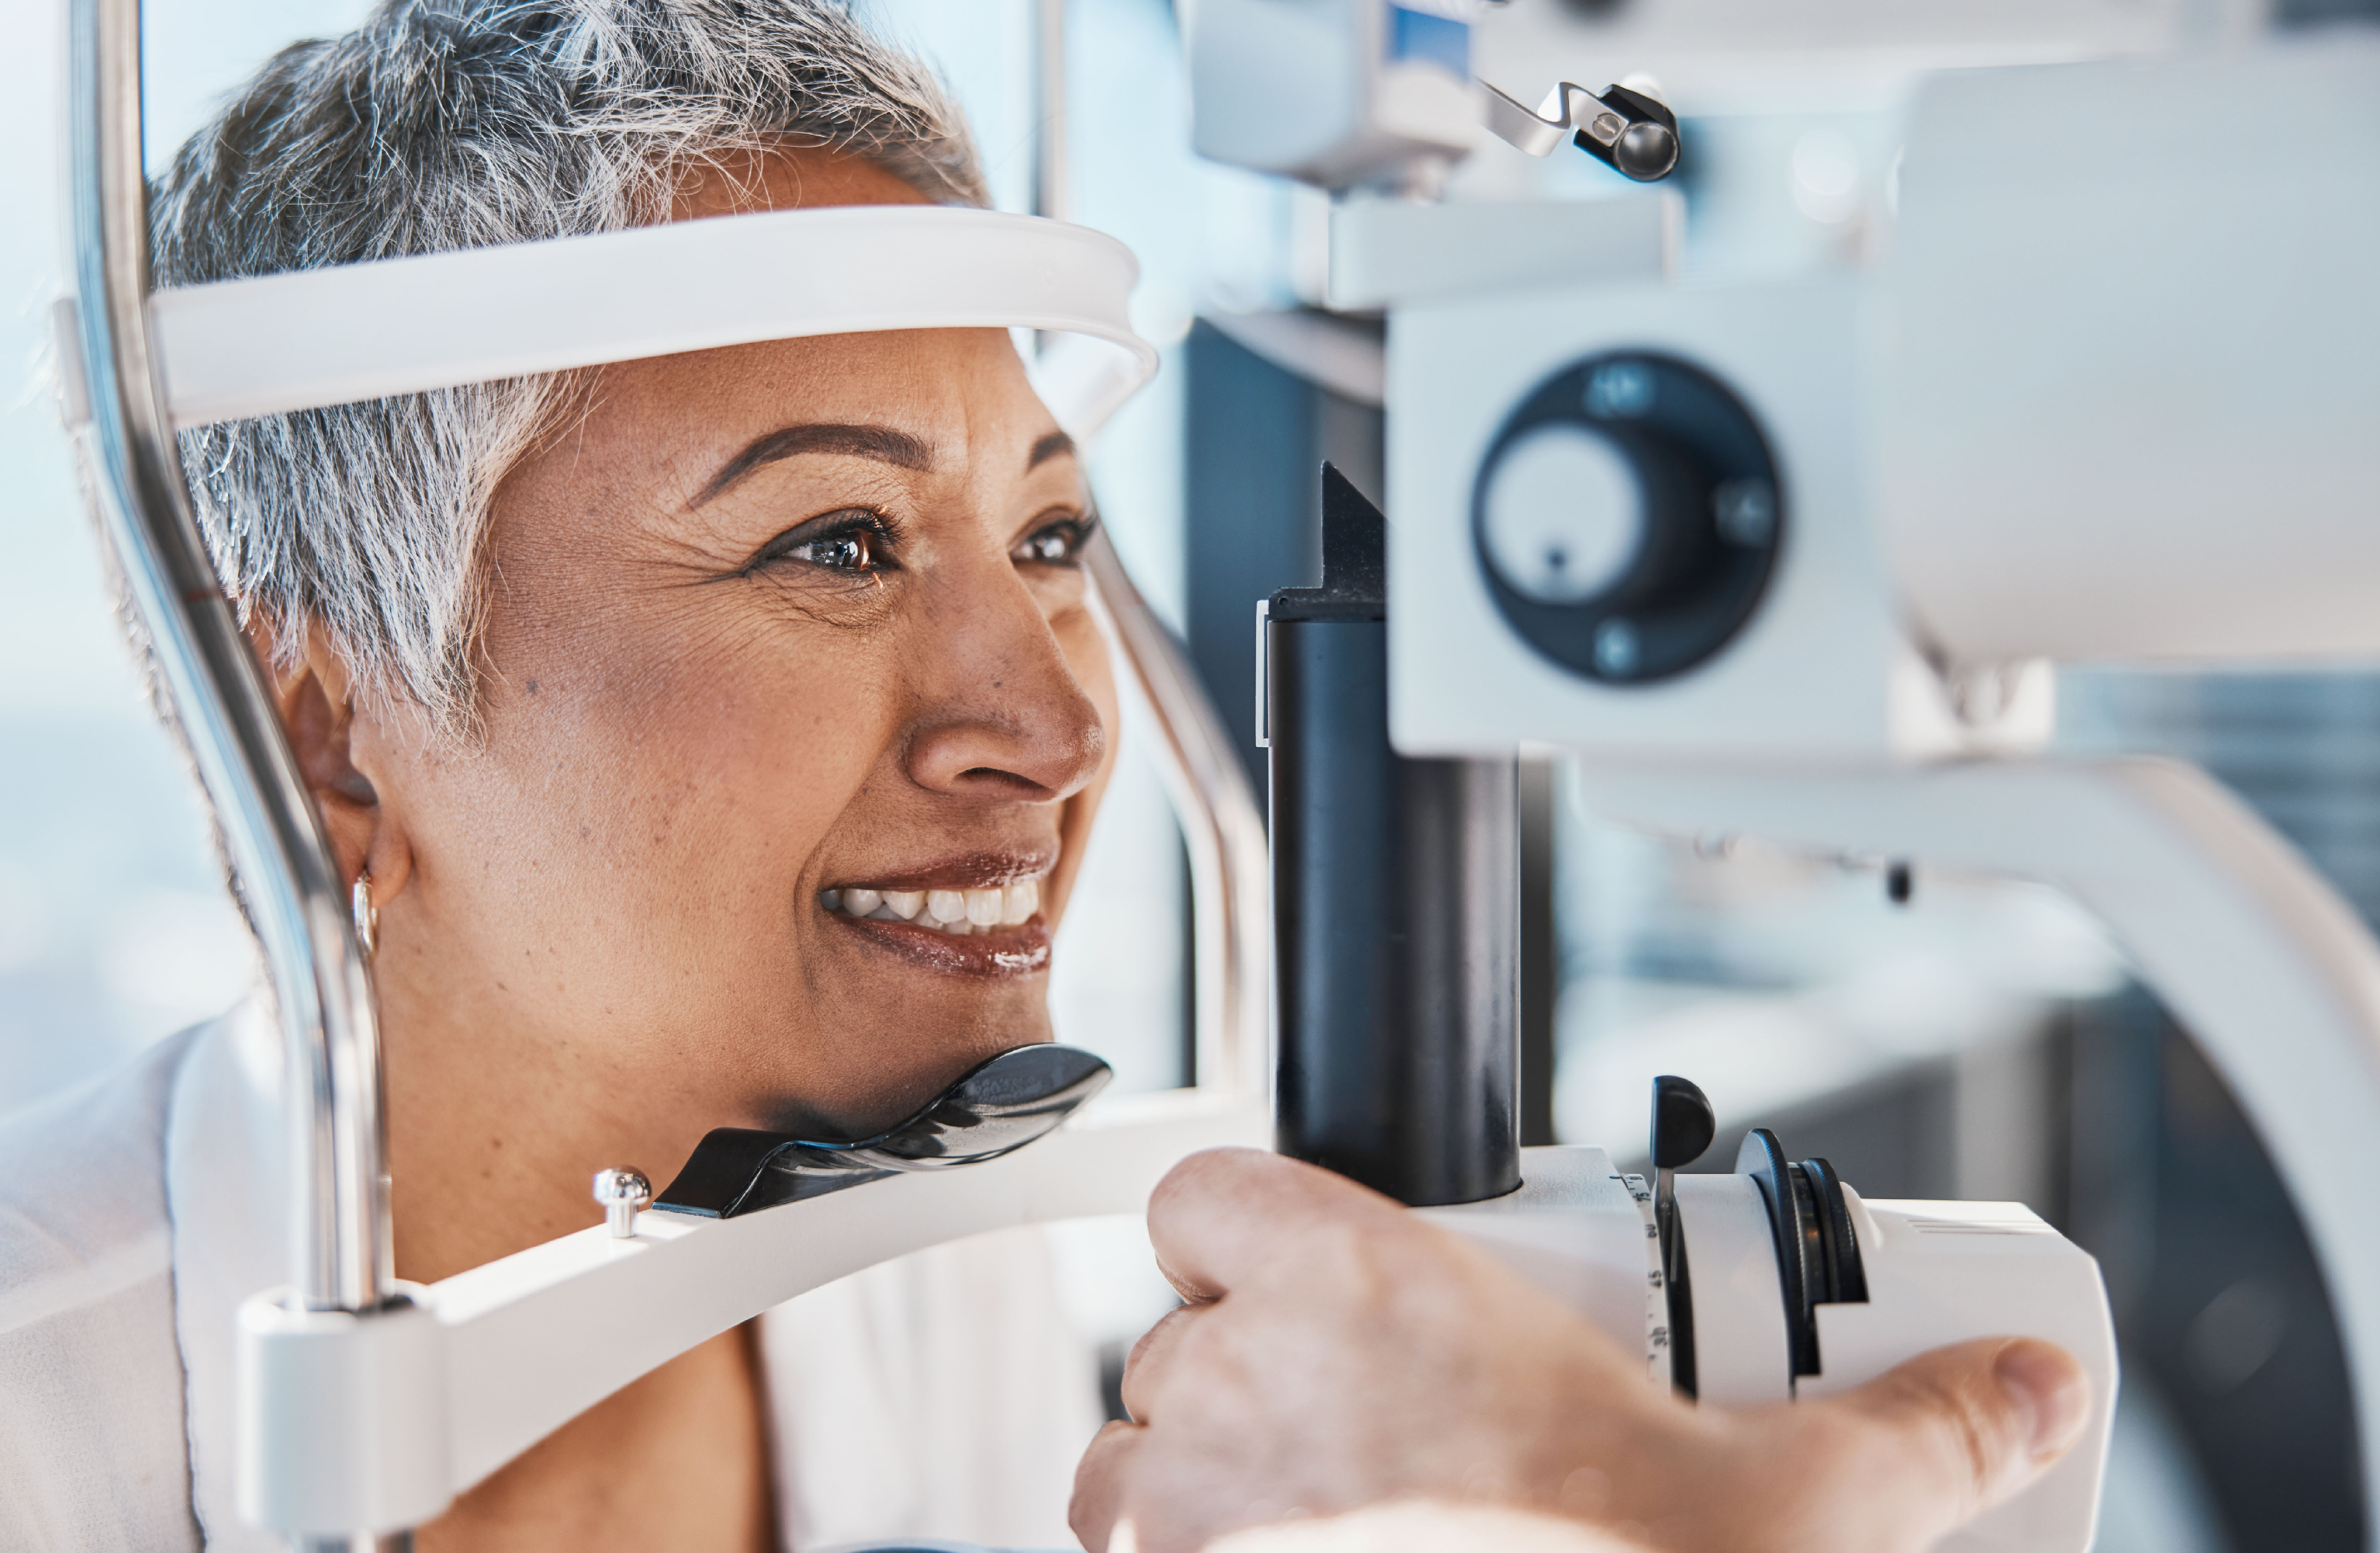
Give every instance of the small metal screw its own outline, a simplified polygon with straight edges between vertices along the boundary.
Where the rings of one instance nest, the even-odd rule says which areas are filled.
[[[1590,376],[1585,396],[1585,407],[1589,415],[1599,419],[1636,419],[1647,415],[1653,406],[1657,390],[1654,375],[1640,362],[1630,360],[1607,361]]]
[[[1608,618],[1597,627],[1593,639],[1593,650],[1596,665],[1607,677],[1623,679],[1632,675],[1637,668],[1640,655],[1640,639],[1633,624],[1623,618]]]
[[[593,1196],[605,1208],[607,1228],[613,1238],[634,1238],[637,1213],[650,1203],[652,1195],[650,1181],[641,1173],[631,1169],[608,1169],[596,1172],[593,1178]]]
[[[1742,547],[1755,548],[1767,545],[1773,538],[1776,526],[1776,505],[1772,488],[1766,479],[1755,478],[1730,480],[1719,485],[1712,494],[1717,530],[1724,540]]]

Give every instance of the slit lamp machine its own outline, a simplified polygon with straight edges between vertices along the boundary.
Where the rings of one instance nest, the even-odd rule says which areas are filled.
[[[193,424],[736,343],[874,329],[1001,326],[1044,333],[1036,382],[1062,424],[1085,440],[1156,365],[1127,320],[1135,261],[1111,238],[1039,217],[920,206],[769,212],[151,292],[142,171],[139,0],[72,0],[73,297],[58,305],[67,407],[98,509],[264,944],[293,1079],[294,1264],[241,1309],[241,1512],[309,1548],[390,1545],[569,1418],[674,1355],[808,1289],[910,1251],[1004,1226],[1139,1209],[1164,1170],[1196,1147],[1266,1143],[1346,1172],[1475,1237],[1645,1354],[1647,1380],[1715,1403],[1823,1395],[1946,1341],[2008,1332],[2060,1341],[2092,1371],[2098,1410],[2080,1447],[2043,1481],[1944,1545],[2050,1552],[2090,1546],[2118,1375],[2106,1301],[2094,1262],[2019,1204],[1879,1202],[1755,1129],[1728,1174],[1677,1174],[1715,1142],[1711,1108],[1684,1078],[1657,1085],[1647,1181],[1597,1148],[1516,1146],[1517,755],[1572,753],[1586,804],[1633,826],[2051,882],[2099,915],[2240,1095],[2288,1180],[2325,1266],[2353,1369],[2368,1501],[2380,1498],[2380,1244],[2366,1207],[2362,1142],[2380,1114],[2380,945],[2299,855],[2201,771],[2177,762],[2049,754],[2056,662],[2318,662],[2380,650],[2380,49],[2263,49],[2214,60],[1973,70],[1926,81],[1912,111],[1888,257],[1853,280],[1689,285],[1674,279],[1675,196],[1496,207],[1427,203],[1463,155],[1584,153],[1647,184],[1679,165],[1680,126],[1650,82],[1556,87],[1535,110],[1472,74],[1473,0],[1200,0],[1182,10],[1200,152],[1332,189],[1330,305],[1387,317],[1387,514],[1327,472],[1321,583],[1264,601],[1259,719],[1272,770],[1269,835],[1223,719],[1101,539],[1089,562],[1118,653],[1152,710],[1193,867],[1197,1086],[1096,1100],[1105,1064],[1071,1048],[1023,1047],[978,1066],[908,1122],[857,1142],[721,1130],[661,1186],[625,1168],[597,1178],[607,1222],[423,1288],[394,1278],[374,999],[341,877],[196,526],[172,433]]]

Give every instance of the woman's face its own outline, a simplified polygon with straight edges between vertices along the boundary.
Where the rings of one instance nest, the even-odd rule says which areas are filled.
[[[985,1056],[1050,1036],[1045,996],[1050,940],[1109,763],[1114,690],[1078,558],[1090,522],[1076,454],[1035,394],[1004,331],[938,330],[820,338],[688,354],[604,369],[582,415],[510,473],[495,500],[487,552],[483,734],[466,751],[358,732],[357,754],[406,853],[404,887],[384,906],[378,975],[396,1062],[413,1028],[479,1032],[486,1057],[600,1080],[623,1111],[854,1135],[900,1117]]]

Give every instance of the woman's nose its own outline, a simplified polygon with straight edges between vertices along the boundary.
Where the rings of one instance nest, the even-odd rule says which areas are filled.
[[[1097,706],[1077,680],[1049,620],[1014,571],[1005,568],[931,613],[930,638],[916,677],[925,703],[913,727],[905,761],[910,778],[928,790],[961,795],[1041,802],[1069,797],[1095,778],[1106,755],[1106,731]]]

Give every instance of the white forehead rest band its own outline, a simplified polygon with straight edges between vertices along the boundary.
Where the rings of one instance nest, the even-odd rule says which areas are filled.
[[[1132,330],[1126,304],[1138,270],[1130,249],[1101,233],[1044,219],[956,207],[879,205],[761,212],[283,273],[157,292],[150,307],[169,417],[180,428],[724,346],[837,334],[942,327],[1011,327],[1078,335],[1097,349],[1052,354],[1065,365],[1038,378],[1059,420],[1079,435],[1091,431],[1155,371],[1157,351]]]

